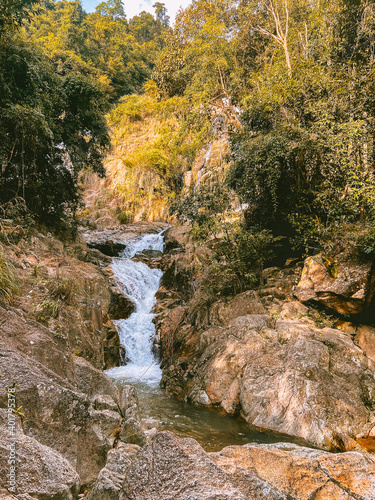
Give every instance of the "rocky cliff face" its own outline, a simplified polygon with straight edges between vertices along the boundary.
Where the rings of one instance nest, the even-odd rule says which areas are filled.
[[[119,338],[110,320],[131,314],[132,305],[116,286],[107,267],[110,260],[97,249],[89,249],[83,241],[66,247],[49,235],[35,234],[29,239],[4,247],[23,283],[23,289],[12,305],[0,304],[0,438],[0,498],[11,500],[71,500],[84,497],[88,500],[289,499],[375,499],[375,460],[368,450],[374,450],[375,432],[375,366],[373,344],[374,327],[342,321],[335,323],[315,310],[294,299],[295,287],[303,288],[302,266],[290,263],[283,269],[273,268],[265,270],[263,287],[228,298],[207,299],[200,290],[197,270],[211,250],[191,243],[188,227],[171,228],[166,235],[166,257],[144,254],[136,258],[161,266],[165,272],[155,308],[157,332],[154,346],[162,352],[164,373],[163,383],[167,391],[195,404],[213,406],[233,415],[241,414],[252,427],[288,436],[295,444],[229,446],[216,453],[206,453],[194,439],[181,439],[169,432],[157,432],[155,421],[142,421],[135,389],[129,386],[116,387],[103,373],[102,369],[115,365],[118,360]],[[16,494],[6,493],[10,439],[7,416],[8,388],[15,392],[17,413],[13,414],[17,428],[17,488]],[[101,229],[92,238],[96,241],[120,243],[144,231],[156,230],[141,224],[126,228]]]
[[[372,343],[364,339],[372,338],[370,331],[361,327],[352,335],[345,322],[339,329],[324,315],[294,300],[294,292],[298,296],[306,286],[307,275],[311,274],[310,261],[306,263],[301,277],[302,267],[290,265],[283,269],[266,269],[263,274],[264,284],[259,290],[246,292],[233,298],[207,301],[198,288],[189,291],[183,278],[194,263],[195,256],[186,233],[180,228],[167,233],[167,247],[174,247],[166,258],[167,273],[178,277],[172,291],[160,290],[164,298],[159,307],[156,321],[164,358],[163,384],[167,391],[181,398],[198,404],[220,407],[229,414],[241,414],[253,428],[284,434],[318,448],[332,451],[361,449],[361,439],[375,439],[375,365],[371,355]],[[331,297],[335,294],[337,303],[348,304],[346,312],[353,312],[351,299],[357,305],[356,288],[372,291],[370,268],[362,265],[362,275],[358,270],[358,263],[353,264],[357,272],[349,271],[350,263],[346,260],[346,275],[353,278],[344,288],[342,277],[334,293],[331,280],[326,288],[320,280],[320,289],[330,288]],[[165,285],[173,283],[172,276]]]
[[[3,249],[8,262],[12,263],[22,285],[22,289],[11,305],[0,303],[0,431],[2,436],[0,476],[0,488],[9,488],[8,468],[9,448],[12,442],[7,428],[8,390],[15,395],[16,413],[11,413],[16,420],[16,448],[17,498],[60,499],[76,499],[79,493],[96,480],[107,459],[107,454],[118,442],[139,440],[144,443],[147,435],[143,432],[136,396],[128,386],[117,388],[102,370],[117,365],[119,358],[119,338],[111,319],[127,318],[134,307],[116,286],[107,267],[110,259],[97,250],[90,250],[83,241],[65,245],[51,236],[35,232],[29,237],[21,240],[16,244],[4,244]],[[137,437],[128,429],[137,429]]]

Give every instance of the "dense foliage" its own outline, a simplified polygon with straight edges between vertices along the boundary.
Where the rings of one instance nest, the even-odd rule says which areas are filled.
[[[43,0],[38,10],[38,15],[33,17],[31,22],[26,27],[26,36],[48,51],[57,60],[62,58],[73,57],[95,70],[99,81],[104,85],[111,101],[115,101],[124,95],[139,91],[151,73],[157,54],[162,47],[164,34],[168,29],[167,25],[166,14],[163,10],[163,4],[155,4],[156,15],[161,19],[155,19],[151,14],[144,12],[128,21],[126,17],[120,0],[109,0],[98,5],[94,13],[88,14],[83,10],[79,0],[63,0],[55,2],[51,0]]]
[[[162,96],[185,95],[198,111],[214,119],[219,113],[225,119],[231,145],[232,166],[228,181],[247,206],[245,227],[251,230],[272,230],[275,234],[288,236],[298,249],[314,252],[322,248],[332,248],[340,238],[340,232],[353,241],[372,241],[375,200],[374,167],[375,160],[374,137],[375,110],[373,97],[375,52],[374,2],[369,0],[335,0],[315,2],[308,0],[215,0],[194,0],[189,8],[180,14],[155,69],[154,77]]]
[[[351,241],[366,255],[374,254],[375,188],[375,97],[375,2],[371,0],[193,0],[190,6],[178,14],[173,30],[163,3],[154,3],[155,17],[145,12],[127,21],[121,0],[109,0],[98,5],[94,13],[86,14],[79,0],[3,1],[0,7],[0,90],[2,97],[0,111],[1,203],[23,197],[31,210],[44,218],[74,212],[78,202],[77,173],[87,166],[100,173],[109,142],[104,115],[110,103],[115,105],[108,116],[116,152],[107,165],[107,171],[124,201],[123,222],[139,213],[145,218],[157,217],[167,204],[194,224],[197,238],[213,239],[219,234],[230,235],[228,247],[238,248],[238,258],[225,250],[225,241],[217,259],[238,274],[250,275],[250,268],[261,267],[247,252],[253,240],[282,237],[302,253],[329,250]],[[186,184],[186,172],[194,170],[200,150],[217,139],[230,144],[230,169],[222,169],[220,176],[204,176],[203,182]],[[228,220],[234,197],[232,189],[247,208],[242,222]],[[218,186],[228,200],[227,208],[213,206]],[[253,262],[250,267],[241,267],[244,261]],[[258,252],[268,255],[267,245]]]
[[[0,158],[1,166],[0,189],[0,205],[6,206],[14,200],[24,200],[29,211],[46,223],[73,216],[79,203],[78,174],[84,168],[104,175],[103,160],[109,148],[110,142],[105,114],[109,109],[109,103],[123,95],[139,90],[150,74],[156,54],[161,47],[164,33],[168,28],[168,19],[163,4],[155,4],[157,20],[146,12],[127,22],[120,0],[111,0],[101,3],[93,14],[88,15],[82,8],[80,1],[22,0],[13,1],[3,0],[0,5]]]

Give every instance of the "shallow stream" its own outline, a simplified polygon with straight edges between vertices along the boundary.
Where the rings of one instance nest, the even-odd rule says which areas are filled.
[[[137,389],[143,418],[154,418],[159,422],[162,429],[172,431],[182,437],[193,437],[208,451],[217,451],[228,445],[240,445],[251,442],[264,443],[278,442],[282,439],[271,434],[249,430],[246,422],[241,419],[223,415],[214,409],[194,406],[180,401],[166,394],[159,386],[162,374],[161,370],[152,353],[152,345],[155,332],[152,310],[155,303],[155,295],[159,287],[162,271],[158,269],[151,269],[144,263],[131,260],[137,253],[146,250],[163,251],[163,234],[146,234],[129,242],[121,256],[113,260],[112,267],[116,279],[121,288],[136,303],[136,311],[128,319],[116,321],[121,343],[125,346],[128,360],[126,365],[110,369],[105,373],[118,383],[131,384]]]

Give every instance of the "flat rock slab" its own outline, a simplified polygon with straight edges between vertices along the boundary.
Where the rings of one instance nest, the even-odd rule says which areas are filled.
[[[259,499],[338,500],[357,499],[366,500],[375,499],[375,457],[371,455],[355,452],[335,454],[310,449],[291,444],[280,443],[273,445],[265,445],[251,444],[224,448],[221,452],[209,454],[210,458],[230,477],[234,485],[244,493],[247,497],[255,500]]]
[[[171,432],[161,432],[156,435],[150,444],[144,447],[139,453],[128,470],[123,487],[124,497],[134,500],[194,500],[224,500],[228,499],[239,500],[247,499],[231,482],[226,475],[208,456],[198,443],[193,439],[179,439]]]
[[[19,425],[16,432],[16,454],[15,458],[16,478],[16,495],[30,494],[32,498],[37,498],[45,500],[72,500],[78,497],[80,486],[80,478],[69,462],[54,450],[40,443],[34,438],[24,435]],[[6,418],[6,411],[1,409],[0,422],[0,488],[9,488],[7,481],[9,471],[9,435]],[[12,498],[10,493],[8,497],[4,494],[1,498]],[[17,498],[29,498],[26,496],[17,496]]]
[[[126,445],[109,453],[106,467],[102,470],[92,491],[89,495],[90,500],[238,500],[351,500],[375,500],[375,457],[364,453],[355,452],[334,454],[290,444],[281,443],[268,445],[254,444],[227,447],[217,453],[206,453],[194,439],[182,439],[170,432],[159,432],[148,445],[142,448]]]

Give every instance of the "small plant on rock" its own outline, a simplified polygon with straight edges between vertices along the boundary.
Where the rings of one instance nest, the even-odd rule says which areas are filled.
[[[49,300],[45,300],[36,305],[35,309],[36,313],[35,320],[43,324],[48,324],[50,318],[54,318],[55,320],[58,316],[60,311],[61,303],[60,301]]]
[[[0,301],[7,303],[11,303],[14,297],[20,290],[20,282],[19,278],[16,273],[14,266],[8,261],[0,246]]]
[[[79,293],[79,288],[77,284],[74,279],[64,276],[57,275],[55,279],[51,280],[47,283],[47,287],[51,294],[52,298],[61,301],[63,301],[68,304],[73,305],[76,301],[77,294]]]

